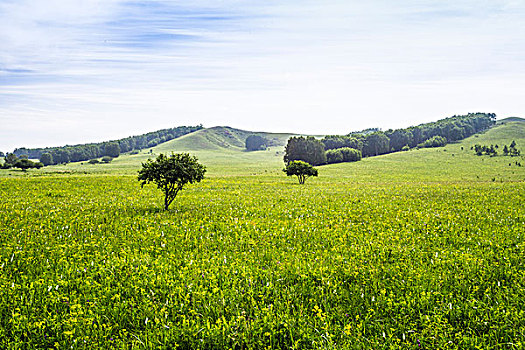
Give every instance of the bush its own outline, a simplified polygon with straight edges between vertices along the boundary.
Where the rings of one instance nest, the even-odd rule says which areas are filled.
[[[90,164],[97,164],[101,162],[97,159],[92,159],[87,162]]]
[[[107,163],[111,162],[113,159],[112,157],[108,156],[104,156],[101,160],[102,162]]]
[[[346,147],[340,149],[341,152],[343,157],[343,161],[346,162],[353,162],[358,161],[362,159],[362,152],[356,149]]]
[[[342,151],[339,149],[331,149],[327,151],[326,150],[326,155],[327,163],[330,164],[343,162],[344,160]]]
[[[435,136],[431,138],[422,143],[418,144],[418,147],[426,148],[441,147],[446,145],[447,143],[447,139],[441,136]]]
[[[19,168],[25,171],[28,169],[34,168],[39,169],[43,167],[44,165],[40,162],[33,162],[27,159],[23,158],[24,159],[19,159],[13,166],[17,168]]]

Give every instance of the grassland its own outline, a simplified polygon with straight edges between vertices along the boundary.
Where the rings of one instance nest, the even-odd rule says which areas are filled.
[[[155,147],[151,152],[190,151],[208,166],[209,177],[200,184],[184,189],[169,212],[161,211],[161,195],[152,185],[141,190],[135,177],[140,163],[151,154],[123,155],[108,165],[69,164],[26,173],[2,170],[0,180],[0,339],[4,348],[108,348],[261,349],[265,348],[396,349],[521,349],[525,341],[525,168],[515,164],[523,158],[475,156],[470,147],[474,144],[508,144],[515,139],[521,149],[525,148],[525,123],[515,122],[497,126],[484,134],[441,148],[410,151],[366,159],[360,162],[319,167],[320,175],[301,186],[282,173],[282,148],[246,153],[232,141],[224,142],[223,129],[212,130],[212,135],[194,133]]]

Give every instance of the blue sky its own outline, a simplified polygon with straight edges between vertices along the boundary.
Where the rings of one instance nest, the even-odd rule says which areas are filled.
[[[525,115],[525,2],[508,0],[446,0],[356,1],[352,0],[302,1],[182,1],[166,0],[134,1],[112,0],[0,0],[0,151],[10,151],[16,147],[54,146],[108,140],[174,126],[203,124],[207,126],[224,125],[250,130],[320,134],[344,133],[369,127],[393,128],[413,125],[457,114],[480,111],[495,112],[500,117]]]

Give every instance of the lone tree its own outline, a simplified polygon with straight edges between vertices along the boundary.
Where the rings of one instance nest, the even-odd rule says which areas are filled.
[[[14,164],[20,159],[13,153],[7,153],[5,156],[4,160],[6,165],[14,166]]]
[[[172,154],[168,157],[161,153],[155,160],[150,159],[146,162],[142,164],[142,168],[139,172],[138,179],[141,183],[141,187],[151,182],[155,183],[158,189],[162,190],[165,194],[164,205],[164,209],[167,210],[169,206],[173,201],[180,190],[188,183],[200,182],[204,177],[206,169],[202,164],[198,163],[197,158],[186,153]]]
[[[299,160],[297,161],[293,161],[289,162],[283,170],[287,175],[287,176],[291,176],[296,175],[299,181],[299,184],[304,184],[307,178],[311,176],[318,177],[318,170],[308,163]]]

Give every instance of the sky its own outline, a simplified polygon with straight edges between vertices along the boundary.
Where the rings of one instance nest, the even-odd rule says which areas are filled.
[[[343,134],[371,127],[400,128],[471,112],[492,112],[500,118],[525,115],[525,0],[334,0],[242,1],[238,0],[190,1],[164,0],[0,0],[0,151],[11,151],[17,147],[42,147],[105,141],[182,125],[229,126],[246,130],[311,134]]]

